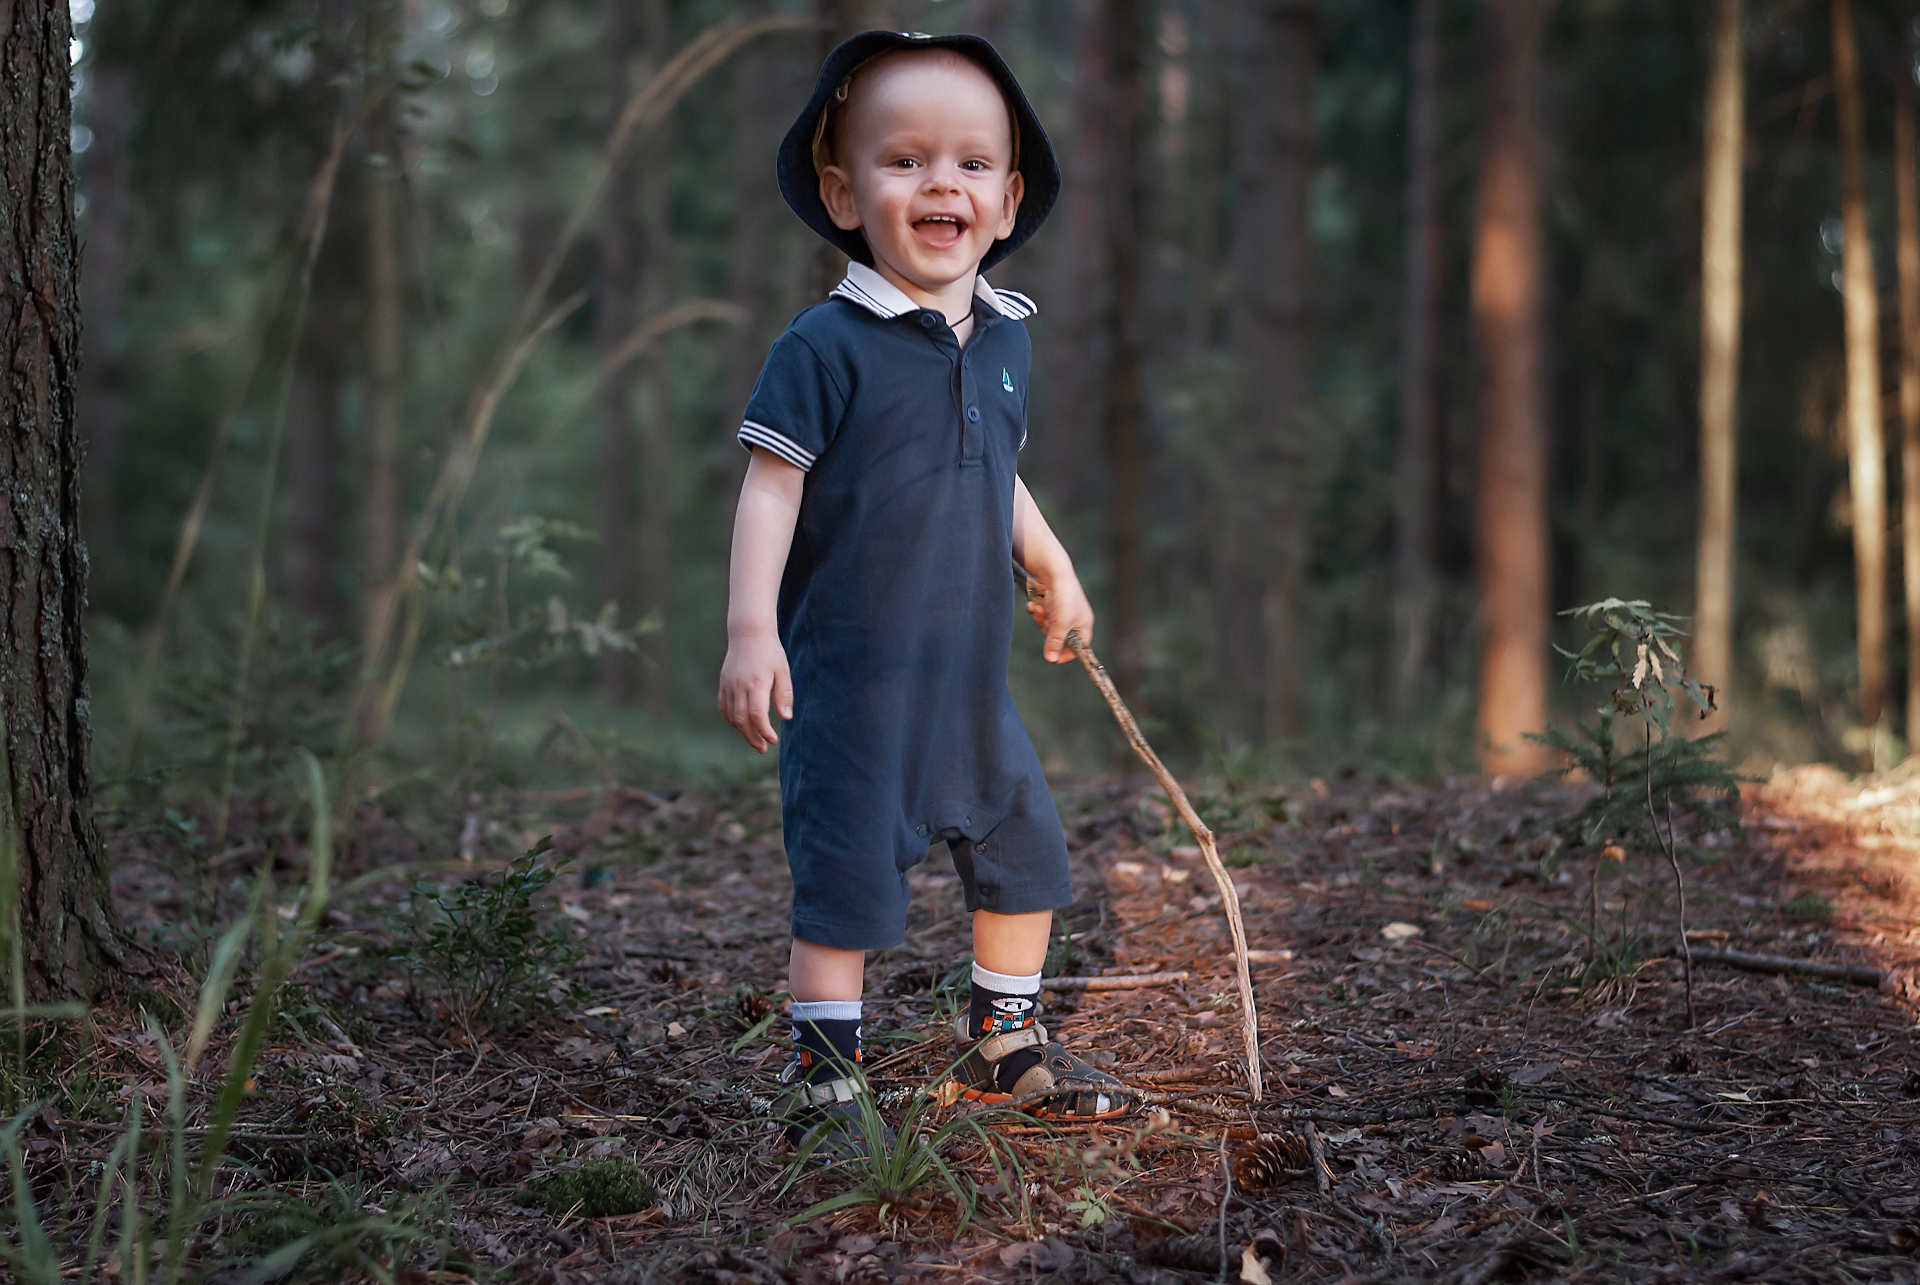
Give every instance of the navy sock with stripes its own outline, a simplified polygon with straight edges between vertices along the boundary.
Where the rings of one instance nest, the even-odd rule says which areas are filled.
[[[968,1028],[971,1038],[977,1041],[993,1034],[1015,1031],[1034,1025],[1038,1015],[1038,995],[1041,977],[1039,973],[1028,976],[999,974],[985,968],[976,961],[972,967]],[[1003,1091],[1011,1091],[1011,1087],[1029,1069],[1044,1059],[1039,1048],[1027,1048],[1008,1054],[994,1068],[995,1085]]]
[[[817,1001],[793,1003],[791,1010],[793,1039],[800,1070],[799,1079],[809,1083],[829,1081],[848,1075],[850,1065],[858,1065],[861,1059],[861,1001]]]

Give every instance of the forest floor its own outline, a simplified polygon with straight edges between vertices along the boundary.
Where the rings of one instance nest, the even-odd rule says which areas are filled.
[[[982,1144],[961,1136],[947,1154],[981,1192],[970,1220],[938,1176],[902,1203],[801,1216],[860,1175],[787,1163],[768,1112],[785,1046],[783,1019],[750,1031],[784,983],[788,889],[772,789],[592,790],[501,798],[449,829],[483,859],[508,859],[547,833],[577,863],[547,890],[587,953],[572,973],[585,997],[518,1033],[468,1032],[409,995],[387,960],[402,884],[376,884],[328,912],[326,937],[298,978],[319,1020],[277,1030],[259,1064],[235,1153],[257,1181],[307,1191],[316,1170],[354,1174],[368,1192],[443,1189],[453,1251],[416,1280],[775,1282],[1546,1280],[1914,1281],[1920,1274],[1920,777],[1856,779],[1809,767],[1748,788],[1739,829],[1681,834],[1707,859],[1687,870],[1694,946],[1876,966],[1889,974],[1880,988],[1696,962],[1692,1027],[1674,942],[1671,874],[1657,852],[1606,855],[1564,846],[1555,826],[1578,806],[1578,791],[1341,781],[1215,800],[1253,946],[1267,1092],[1248,1094],[1229,939],[1206,866],[1166,828],[1164,803],[1144,779],[1082,780],[1059,788],[1081,899],[1058,917],[1057,974],[1185,973],[1174,985],[1043,996],[1049,1029],[1145,1092],[1169,1114],[1069,1129],[988,1122],[1020,1176],[996,1175]],[[939,853],[917,870],[907,942],[869,962],[868,1071],[890,1112],[960,1053],[947,1022],[970,940],[956,877]],[[655,1187],[643,1212],[591,1220],[530,1207],[524,1181],[608,1155],[630,1157]],[[190,895],[173,867],[123,840],[115,883],[128,924],[159,934]],[[159,1054],[131,1007],[97,1015],[95,1074],[160,1097]],[[86,1160],[104,1128],[43,1111],[30,1159],[40,1168]],[[370,820],[345,862],[350,871],[436,854]],[[188,972],[161,964],[141,993],[168,992],[191,1011]]]

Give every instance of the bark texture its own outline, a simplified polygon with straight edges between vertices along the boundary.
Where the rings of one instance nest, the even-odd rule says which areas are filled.
[[[1878,305],[1862,178],[1860,84],[1851,0],[1832,0],[1833,59],[1842,166],[1843,277],[1846,366],[1846,414],[1855,554],[1860,723],[1870,728],[1880,721],[1885,687],[1886,580],[1886,515],[1884,451],[1881,414]]]
[[[633,596],[631,562],[634,454],[630,381],[623,372],[607,380],[602,387],[599,518],[601,599],[616,604],[622,624],[626,623]],[[596,343],[603,360],[617,348],[632,326],[634,273],[632,166],[623,162],[615,167],[606,186],[599,233],[596,314]],[[628,62],[633,39],[633,0],[605,0],[603,27],[604,52],[607,58],[607,121],[611,131],[630,95]],[[601,652],[597,673],[603,697],[615,705],[631,700],[632,665],[628,656],[610,650]]]
[[[1223,732],[1235,739],[1276,743],[1296,736],[1301,728],[1300,681],[1307,502],[1303,413],[1311,392],[1311,258],[1309,208],[1315,149],[1314,97],[1320,12],[1314,0],[1248,0],[1243,38],[1245,59],[1237,120],[1231,328],[1241,387],[1226,480],[1226,513],[1215,581],[1220,684],[1218,717]]]
[[[1914,85],[1904,76],[1896,77],[1895,158],[1898,227],[1897,236],[1898,299],[1901,338],[1900,405],[1902,420],[1902,520],[1904,589],[1907,630],[1907,681],[1906,736],[1909,749],[1920,745],[1920,177],[1916,176]]]
[[[1744,0],[1719,0],[1715,16],[1706,109],[1703,201],[1701,312],[1702,369],[1700,393],[1700,497],[1692,673],[1703,681],[1723,687],[1731,680],[1737,461],[1737,401],[1741,336],[1742,206],[1742,156],[1744,148]],[[1698,725],[1704,733],[1724,728],[1724,714]]]
[[[1408,164],[1400,400],[1400,431],[1395,486],[1396,515],[1394,561],[1395,607],[1393,707],[1402,714],[1409,710],[1427,664],[1435,578],[1433,566],[1436,424],[1434,371],[1437,337],[1440,234],[1438,171],[1439,0],[1415,0],[1412,23],[1408,110]]]
[[[648,664],[642,673],[646,709],[657,724],[671,718],[673,668],[675,439],[669,340],[652,345],[641,359],[643,410],[640,546],[644,610],[656,617],[660,627],[647,641]],[[671,228],[671,130],[657,129],[646,134],[641,151],[640,219],[643,241],[638,285],[642,316],[654,316],[669,307],[673,293],[673,252]],[[649,77],[669,59],[671,35],[667,0],[643,0],[643,64]]]
[[[1105,524],[1109,581],[1107,623],[1113,677],[1123,697],[1137,697],[1143,664],[1142,601],[1145,574],[1144,543],[1148,438],[1143,374],[1143,325],[1146,319],[1143,253],[1147,168],[1144,93],[1146,17],[1142,0],[1109,0],[1106,26],[1110,42],[1115,172],[1106,219],[1111,298],[1104,325],[1110,368],[1104,447],[1106,470]]]
[[[338,552],[340,379],[321,353],[296,374],[291,411],[291,500],[288,593],[293,604],[306,619],[322,629],[334,625],[339,604],[335,574]],[[323,346],[329,326],[314,327]],[[316,312],[325,315],[316,299]]]
[[[1487,114],[1480,172],[1471,285],[1473,319],[1482,376],[1476,500],[1476,556],[1481,625],[1477,734],[1483,770],[1496,775],[1532,775],[1545,764],[1541,748],[1523,737],[1546,727],[1549,570],[1546,513],[1546,455],[1542,384],[1540,186],[1540,147],[1537,100],[1544,0],[1487,0]]]
[[[87,119],[93,138],[81,164],[82,185],[87,201],[81,294],[85,325],[82,381],[79,408],[86,459],[84,474],[87,537],[94,560],[105,556],[110,568],[117,553],[113,496],[119,433],[118,319],[126,241],[127,182],[126,142],[129,124],[129,75],[124,69],[109,65],[94,68]],[[101,7],[96,7],[94,22],[102,21]]]
[[[120,953],[108,893],[106,859],[92,817],[85,633],[87,558],[80,536],[82,456],[75,402],[81,351],[78,261],[75,248],[69,59],[70,20],[66,0],[13,0],[0,6],[0,339],[8,359],[0,401],[0,708],[7,826],[15,838],[27,991],[34,997],[87,997]]]

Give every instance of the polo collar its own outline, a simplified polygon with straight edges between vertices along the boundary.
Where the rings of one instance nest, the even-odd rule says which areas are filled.
[[[886,320],[921,311],[921,307],[874,268],[856,261],[851,261],[845,278],[828,296],[843,298]],[[975,295],[1003,316],[1021,321],[1037,312],[1037,306],[1030,298],[1018,292],[992,288],[983,275],[976,275]]]

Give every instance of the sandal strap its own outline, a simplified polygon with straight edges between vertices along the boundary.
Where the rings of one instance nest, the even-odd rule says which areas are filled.
[[[975,1044],[970,1056],[976,1056],[990,1066],[1000,1061],[1010,1054],[1025,1048],[1044,1046],[1050,1038],[1045,1027],[1037,1022],[1026,1027],[985,1037]],[[957,1032],[963,1043],[971,1040],[966,1028],[966,1018],[963,1014],[956,1023]]]
[[[793,1096],[806,1106],[828,1106],[833,1104],[850,1102],[869,1091],[866,1085],[844,1077],[822,1082],[803,1082],[794,1086]]]

